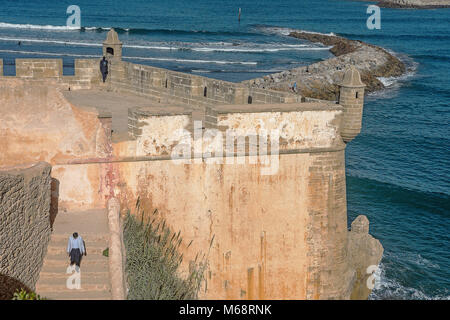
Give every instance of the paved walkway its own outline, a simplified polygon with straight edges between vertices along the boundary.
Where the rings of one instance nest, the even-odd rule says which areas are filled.
[[[101,117],[112,117],[113,142],[116,142],[128,140],[128,110],[131,108],[143,108],[152,114],[179,114],[191,109],[188,105],[184,106],[171,104],[161,104],[141,96],[129,94],[98,90],[77,90],[73,91],[63,91],[65,98],[72,104],[80,108],[96,109]]]
[[[111,295],[108,258],[102,255],[103,250],[108,247],[109,236],[107,216],[106,210],[90,210],[81,212],[59,212],[54,222],[53,231],[39,279],[36,286],[36,292],[42,297],[58,300],[67,300],[71,299],[82,300],[111,299]],[[66,282],[71,275],[66,273],[69,262],[69,258],[66,252],[68,239],[73,232],[77,232],[84,239],[87,251],[87,256],[83,256],[81,264],[81,289],[67,289]]]

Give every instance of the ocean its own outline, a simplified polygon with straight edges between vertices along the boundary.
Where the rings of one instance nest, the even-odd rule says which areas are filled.
[[[369,299],[450,299],[450,156],[449,152],[450,142],[450,9],[420,10],[381,9],[381,30],[369,30],[366,25],[368,2],[333,0],[288,0],[220,1],[204,0],[188,1],[174,0],[158,1],[140,0],[118,1],[55,0],[49,1],[0,0],[0,58],[4,59],[5,74],[14,75],[14,58],[62,57],[64,61],[64,74],[73,74],[73,61],[77,58],[100,57],[102,44],[109,28],[114,26],[124,44],[123,54],[125,60],[236,82],[312,63],[332,56],[327,47],[287,37],[290,30],[330,33],[382,46],[403,60],[409,71],[402,77],[380,79],[387,86],[385,90],[367,95],[364,110],[362,133],[347,146],[347,176],[348,224],[361,213],[370,219],[370,233],[380,240],[385,249],[376,284]],[[65,28],[68,15],[65,9],[74,3],[81,8],[81,29]],[[240,7],[242,11],[240,23],[237,14]]]

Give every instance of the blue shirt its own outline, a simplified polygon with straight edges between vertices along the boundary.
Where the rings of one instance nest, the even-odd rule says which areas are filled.
[[[70,237],[68,243],[67,252],[70,253],[72,249],[80,249],[81,254],[85,254],[85,250],[83,240],[81,236],[78,236],[76,239],[71,236]]]

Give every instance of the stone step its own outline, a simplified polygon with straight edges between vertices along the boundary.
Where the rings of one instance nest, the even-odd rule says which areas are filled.
[[[55,261],[62,261],[60,260],[67,262],[69,261],[69,255],[65,252],[61,252],[63,253],[52,254],[54,253],[48,253],[44,262],[45,266],[46,262],[51,263]],[[81,263],[84,264],[90,262],[104,261],[108,262],[108,257],[103,256],[100,254],[89,254],[89,251],[86,256],[82,255]]]
[[[41,294],[38,292],[41,296],[46,298],[50,300],[111,300],[111,291],[93,291],[95,292],[75,290],[76,289],[62,293],[58,292],[58,293],[53,292],[49,292],[45,294]]]
[[[86,243],[87,245],[87,242],[108,242],[109,240],[109,235],[107,234],[83,234],[85,235],[81,235],[83,239]],[[66,246],[67,246],[68,240],[70,236],[70,234],[52,234],[51,237],[50,243],[54,243],[59,245],[62,244]]]
[[[103,258],[95,257],[90,259],[88,258],[89,256],[85,257],[83,257],[83,258],[80,265],[82,269],[85,268],[83,269],[89,268],[93,266],[102,266],[106,268],[107,270],[109,263],[109,262],[107,258]],[[48,259],[44,260],[44,262],[42,270],[46,272],[45,268],[50,266],[59,267],[63,269],[68,267],[70,262],[68,257],[60,257],[62,258]]]
[[[40,280],[40,285],[46,285],[65,286],[67,279],[72,275],[65,273],[56,273],[44,272],[40,274],[39,282]],[[109,282],[109,272],[83,272],[82,269],[80,273],[81,279],[81,284],[104,284]]]
[[[107,248],[108,248],[108,244],[105,242],[96,242],[92,243],[86,243],[86,246],[87,256],[92,255],[98,255],[102,256],[103,251]],[[62,254],[67,255],[66,249],[67,251],[67,249],[66,245],[62,246],[63,245],[56,245],[50,244],[47,250],[47,254],[50,255],[55,255]]]
[[[81,289],[67,289],[65,280],[61,283],[47,284],[40,284],[36,286],[36,293],[42,296],[45,296],[52,293],[63,293],[75,291],[80,292],[89,292],[93,293],[95,292],[99,293],[104,292],[110,292],[109,285],[105,284],[94,284],[84,283],[81,280]]]
[[[82,263],[81,266],[81,272],[109,272],[109,266],[107,261],[103,263],[91,264],[86,265]],[[67,267],[69,266],[69,261],[65,261],[65,263],[57,265],[44,265],[42,269],[41,268],[41,273],[49,273],[62,274],[66,274]]]
[[[109,234],[107,218],[107,214],[105,209],[91,209],[91,210],[72,212],[59,212],[55,220],[53,230],[44,261],[36,287],[36,292],[43,297],[48,299],[63,300],[88,300],[111,299],[109,269],[109,259],[101,254],[109,245]],[[68,289],[66,285],[66,281],[72,274],[67,272],[70,263],[68,254],[66,253],[68,240],[74,231],[78,232],[85,242],[87,255],[82,257],[81,264],[81,289]]]

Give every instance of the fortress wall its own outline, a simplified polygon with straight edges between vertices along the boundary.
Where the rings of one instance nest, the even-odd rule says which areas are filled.
[[[50,213],[51,201],[51,166],[46,163],[39,163],[30,167],[19,167],[5,171],[0,171],[0,299],[11,299],[15,290],[24,287],[34,290],[47,248],[51,232],[51,217]]]
[[[96,59],[75,59],[75,76],[62,76],[62,82],[69,86],[72,90],[85,89],[90,89],[94,87],[99,85],[101,81],[101,74],[99,68],[99,61]]]
[[[269,166],[250,162],[254,157],[240,157],[241,163],[235,157],[232,165],[225,159],[214,164],[196,159],[186,164],[178,164],[170,159],[149,161],[126,161],[114,164],[114,172],[121,182],[115,186],[115,196],[120,199],[122,209],[133,211],[138,196],[148,217],[156,208],[174,231],[181,230],[185,246],[193,239],[193,243],[189,249],[183,248],[186,268],[198,252],[207,253],[213,235],[214,241],[209,256],[209,269],[207,273],[207,292],[202,294],[202,298],[219,299],[304,299],[308,297],[322,298],[335,295],[347,298],[348,284],[337,277],[346,272],[341,268],[348,265],[345,258],[347,227],[346,223],[344,145],[339,135],[339,124],[343,109],[339,107],[330,108],[325,106],[290,112],[238,112],[218,114],[219,127],[247,130],[251,128],[266,129],[283,128],[286,142],[281,148],[282,152],[296,152],[292,154],[281,154],[278,158],[278,166],[271,162]],[[140,134],[134,142],[120,151],[133,150],[137,156],[146,157],[169,155],[173,149],[173,141],[166,140],[171,132],[163,131],[168,127],[172,130],[182,128],[189,120],[187,115],[164,117],[141,114]],[[204,152],[212,145],[207,139],[202,143]],[[263,175],[262,171],[271,167],[278,170],[270,170],[273,175]],[[283,127],[288,120],[294,125],[289,128]],[[339,263],[330,263],[335,258]],[[330,288],[328,281],[333,281]]]
[[[122,208],[130,208],[133,212],[136,199],[140,195],[141,205],[147,217],[156,209],[174,231],[181,230],[184,243],[182,249],[185,259],[185,269],[198,252],[209,253],[209,268],[206,273],[208,290],[200,295],[204,299],[325,299],[336,298],[349,299],[355,280],[355,270],[349,266],[345,188],[344,150],[323,151],[279,155],[279,171],[269,176],[261,175],[261,164],[249,164],[249,157],[245,157],[244,164],[210,164],[202,163],[178,164],[167,160],[143,162],[126,162],[118,164],[118,170],[122,183],[116,187],[116,195],[121,200]],[[214,235],[214,241],[210,252],[209,244]],[[186,245],[192,240],[192,245],[186,250]]]
[[[212,115],[206,114],[203,119],[210,122],[202,123],[206,129],[220,128],[221,131],[208,130],[203,133],[202,147],[204,152],[219,150],[221,140],[223,144],[223,151],[226,147],[226,129],[242,130],[243,134],[249,136],[260,133],[260,130],[265,129],[270,135],[272,130],[278,130],[280,137],[280,151],[285,152],[290,152],[301,150],[342,147],[343,143],[340,134],[340,124],[343,111],[340,106],[298,104],[295,110],[272,112],[229,111],[219,111]],[[114,157],[160,157],[170,158],[174,150],[181,150],[179,142],[184,137],[185,143],[189,143],[188,154],[194,154],[194,144],[192,126],[192,119],[199,120],[200,116],[196,117],[195,111],[191,114],[153,115],[137,108],[129,110],[129,130],[134,139],[114,144]],[[214,118],[216,123],[213,127],[210,118]],[[275,109],[281,105],[272,105]]]
[[[207,293],[202,292],[201,297],[211,299],[284,299],[306,298],[307,254],[305,239],[309,217],[307,203],[309,153],[301,154],[281,155],[280,160],[280,170],[276,175],[262,177],[260,164],[250,165],[246,156],[246,165],[196,164],[177,165],[170,161],[136,162],[121,163],[118,168],[122,183],[117,188],[117,196],[121,199],[122,207],[134,208],[136,198],[139,194],[147,216],[157,208],[160,214],[165,217],[170,227],[175,231],[181,230],[185,268],[198,252],[207,254],[213,236],[214,240],[209,256],[209,269],[205,274],[207,278]],[[185,248],[192,239],[192,246]]]
[[[248,95],[252,97],[252,103],[258,104],[287,103],[301,102],[301,96],[298,95],[288,94],[285,92],[264,89],[254,88],[250,88]]]
[[[73,106],[66,100],[60,91],[62,83],[51,81],[43,81],[38,83],[32,80],[0,79],[0,167],[40,161],[45,161],[53,165],[60,163],[67,163],[81,159],[105,159],[110,155],[111,143],[107,133],[108,129],[98,118],[98,113],[94,110],[81,109]],[[106,179],[102,178],[107,166],[54,166],[52,176],[60,182],[61,189],[59,194],[62,208],[83,208],[104,207],[106,196],[110,194]]]
[[[355,273],[349,266],[347,247],[347,219],[345,173],[345,152],[340,152],[329,152],[317,153],[311,156],[311,165],[309,169],[309,174],[307,203],[309,219],[308,229],[306,240],[308,247],[308,264],[310,273],[307,279],[307,299],[349,299]]]
[[[75,59],[74,65],[75,71],[75,76],[63,76],[63,63],[62,59],[16,59],[16,77],[7,77],[11,79],[46,80],[51,79],[69,87],[74,90],[81,89],[90,89],[100,84],[101,76],[99,69],[99,61],[96,59]],[[0,58],[0,76],[3,76],[3,60]]]
[[[62,77],[63,72],[62,59],[16,59],[16,77],[21,78],[40,78],[38,79],[47,78],[53,78],[58,79]]]
[[[179,103],[197,106],[212,106],[220,104],[241,104],[248,103],[248,99],[249,95],[255,95],[254,103],[287,103],[296,102],[300,97],[285,92],[281,92],[252,88],[239,84],[197,76],[144,65],[139,65],[128,62],[114,62],[111,66],[110,79],[111,86],[116,90],[131,93],[143,95],[155,101],[171,103]]]

